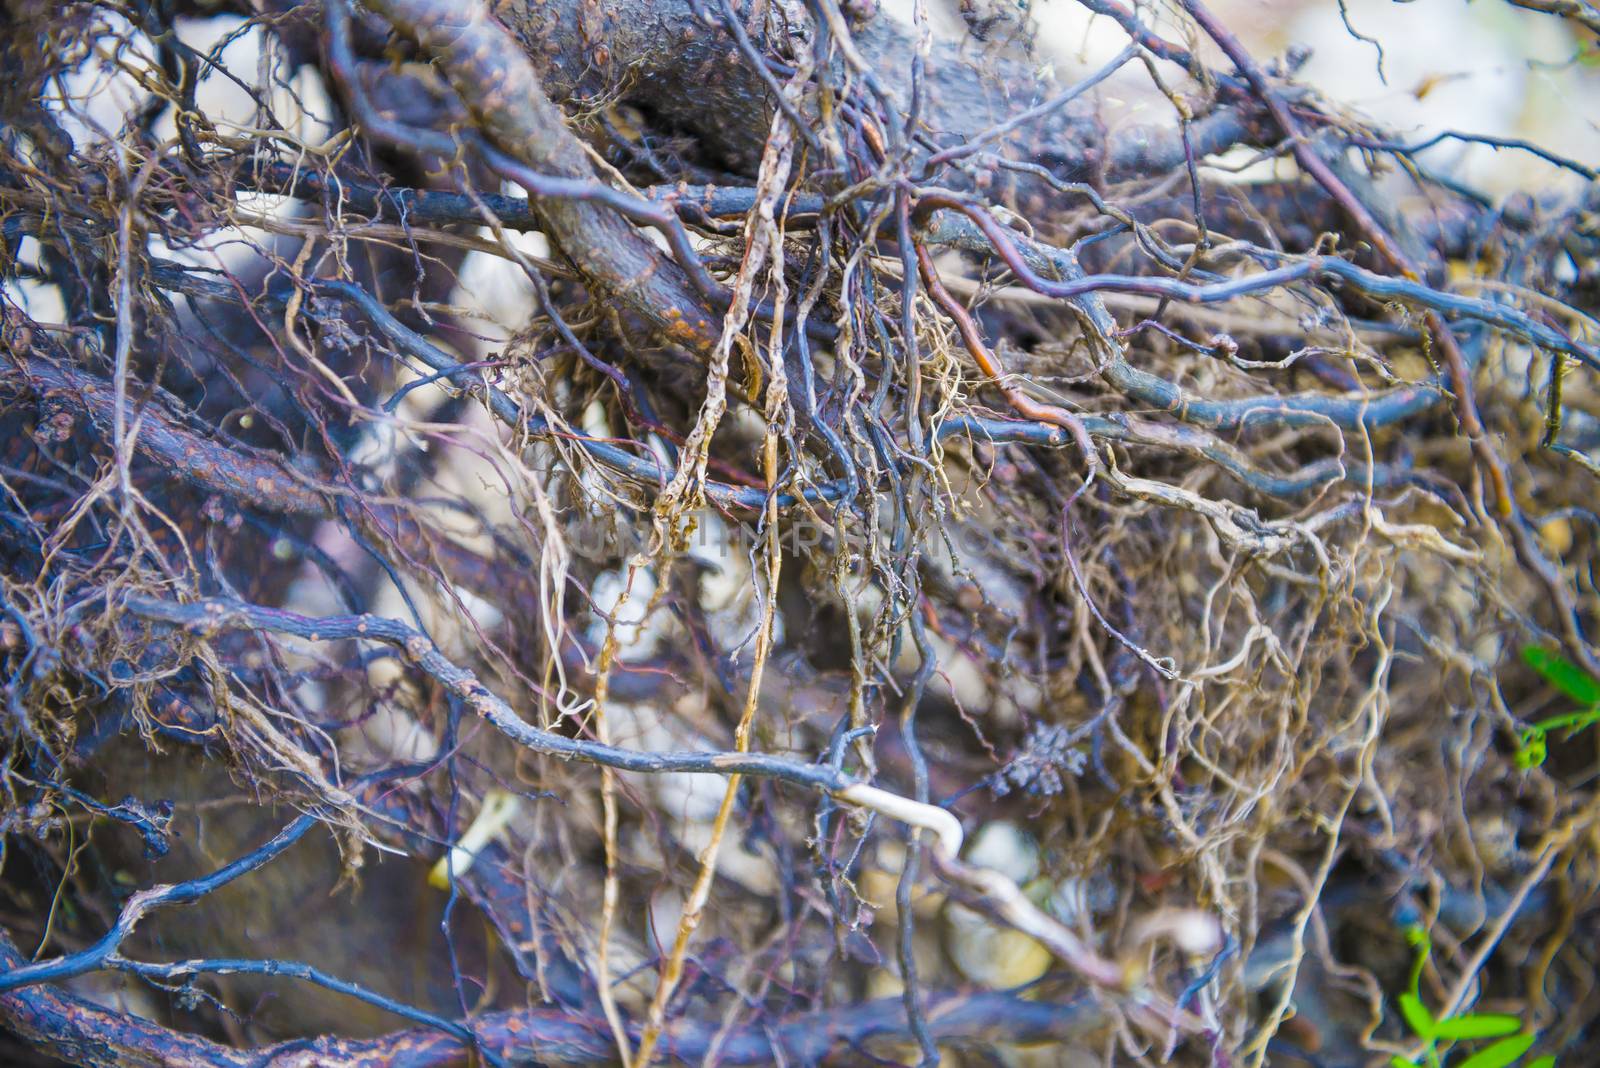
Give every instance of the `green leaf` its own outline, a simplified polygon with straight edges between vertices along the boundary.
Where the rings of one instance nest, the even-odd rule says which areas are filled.
[[[1594,708],[1581,711],[1548,718],[1534,725],[1532,729],[1546,733],[1552,733],[1558,730],[1566,729],[1570,732],[1592,724],[1596,720],[1597,713]]]
[[[1502,1039],[1479,1051],[1460,1063],[1456,1068],[1505,1068],[1510,1065],[1532,1046],[1537,1036],[1531,1033],[1524,1033]]]
[[[1407,1023],[1418,1037],[1432,1040],[1435,1036],[1435,1022],[1433,1016],[1415,993],[1407,992],[1399,995],[1398,1004]]]
[[[1600,683],[1562,655],[1536,646],[1525,646],[1522,651],[1524,661],[1554,687],[1573,699],[1585,705],[1600,705]]]
[[[1556,1059],[1554,1055],[1542,1055],[1529,1063],[1525,1068],[1555,1068]]]
[[[1518,1032],[1522,1025],[1518,1016],[1506,1014],[1480,1014],[1474,1013],[1448,1017],[1437,1021],[1434,1034],[1440,1039],[1454,1041],[1500,1037]]]
[[[1416,1064],[1414,1061],[1395,1055],[1390,1058],[1391,1068],[1417,1068]]]

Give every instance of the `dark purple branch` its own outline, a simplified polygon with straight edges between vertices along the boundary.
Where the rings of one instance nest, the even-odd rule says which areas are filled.
[[[918,202],[921,218],[926,219],[935,209],[948,208],[962,212],[978,225],[1007,265],[1030,290],[1068,301],[1096,292],[1121,292],[1162,298],[1190,304],[1217,304],[1298,282],[1336,279],[1360,294],[1376,299],[1406,302],[1431,311],[1480,321],[1535,345],[1577,357],[1592,368],[1600,369],[1600,349],[1584,344],[1518,310],[1499,303],[1443,292],[1411,279],[1382,275],[1332,256],[1309,256],[1276,268],[1220,282],[1198,285],[1167,277],[1114,274],[1092,274],[1064,281],[1045,279],[1029,266],[1010,234],[991,214],[949,194],[929,193]]]

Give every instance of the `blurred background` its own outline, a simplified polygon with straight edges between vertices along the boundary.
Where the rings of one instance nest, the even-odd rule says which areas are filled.
[[[1299,80],[1414,142],[1444,131],[1530,140],[1590,166],[1600,165],[1600,44],[1569,22],[1493,0],[1212,0],[1211,7],[1263,64],[1297,48],[1310,50]],[[1076,0],[1036,0],[1020,6],[1038,28],[1039,57],[1066,81],[1111,57],[1127,43],[1126,34],[1108,18],[1096,18]],[[1579,180],[1530,154],[1447,141],[1427,153],[1426,163],[1491,196],[1555,183],[1570,187]],[[1164,122],[1170,118],[1170,105],[1150,92],[1147,74],[1135,63],[1104,92],[1108,103],[1126,102],[1128,109],[1107,109],[1125,121]],[[1228,66],[1215,47],[1189,33],[1172,5],[1139,4],[1142,20],[1165,38],[1202,51],[1223,71]],[[963,29],[956,0],[936,0],[928,12],[942,30],[954,37]],[[990,34],[992,43],[1013,35],[1020,23],[1013,18]],[[891,0],[890,11],[909,19],[912,0]],[[1163,75],[1179,85],[1177,68],[1162,65]],[[1148,108],[1166,110],[1140,117]]]

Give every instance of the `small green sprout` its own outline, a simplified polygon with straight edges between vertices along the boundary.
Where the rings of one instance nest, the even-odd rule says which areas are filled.
[[[1535,646],[1527,646],[1522,649],[1523,660],[1553,687],[1585,707],[1573,712],[1548,718],[1520,729],[1515,760],[1518,767],[1525,770],[1541,765],[1546,758],[1548,750],[1547,736],[1552,732],[1565,729],[1567,738],[1586,728],[1600,722],[1600,682],[1560,654]]]
[[[1397,1001],[1402,1016],[1413,1033],[1426,1044],[1418,1060],[1391,1056],[1391,1068],[1444,1068],[1446,1058],[1458,1043],[1492,1041],[1452,1064],[1450,1068],[1508,1068],[1526,1053],[1536,1041],[1538,1034],[1524,1030],[1521,1020],[1514,1015],[1497,1013],[1465,1013],[1436,1018],[1422,1001],[1419,992],[1420,977],[1431,952],[1431,944],[1426,928],[1416,925],[1406,928],[1407,941],[1419,950],[1409,978],[1409,988],[1398,996]],[[1523,1068],[1555,1068],[1554,1055],[1542,1055],[1527,1063]]]

